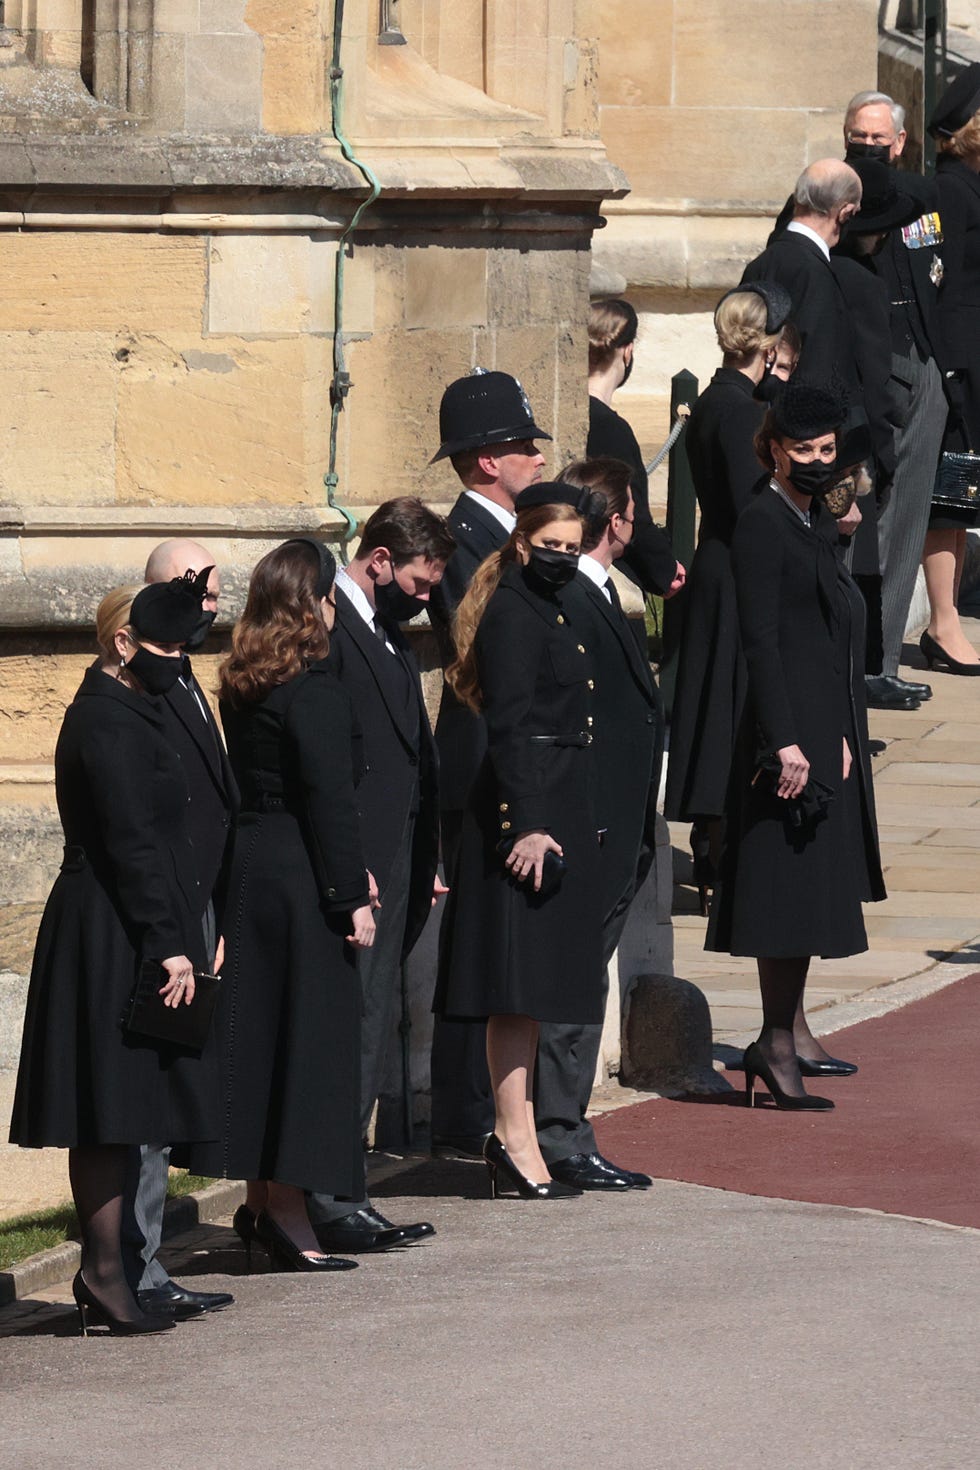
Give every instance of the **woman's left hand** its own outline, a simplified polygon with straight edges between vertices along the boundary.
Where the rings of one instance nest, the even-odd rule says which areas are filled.
[[[849,777],[852,766],[852,757],[846,737],[843,737],[843,779],[846,781]]]
[[[184,955],[164,959],[161,963],[167,977],[167,982],[160,990],[166,1005],[174,1009],[183,1001],[189,1005],[193,1000],[195,989],[194,971],[192,961]]]

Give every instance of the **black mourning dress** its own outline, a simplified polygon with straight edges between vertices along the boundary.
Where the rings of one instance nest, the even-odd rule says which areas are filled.
[[[354,777],[360,765],[353,710],[347,693],[321,662],[253,704],[221,709],[231,762],[241,790],[242,808],[236,832],[227,906],[226,951],[218,1025],[225,1044],[221,1060],[222,1135],[219,1143],[190,1150],[190,1168],[206,1175],[277,1181],[313,1191],[359,1198],[364,1194],[359,1075],[361,997],[353,950],[344,939],[351,931],[350,912],[369,901],[360,841]]]

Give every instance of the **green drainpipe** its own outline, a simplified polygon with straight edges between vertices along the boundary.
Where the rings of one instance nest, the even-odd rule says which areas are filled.
[[[347,243],[365,212],[381,194],[381,184],[369,166],[357,158],[343,131],[343,71],[340,58],[345,0],[335,0],[332,59],[329,76],[330,82],[332,130],[345,159],[359,170],[369,186],[369,193],[357,208],[348,226],[339,237],[335,275],[334,312],[333,373],[330,389],[331,416],[329,440],[329,467],[324,476],[328,505],[343,516],[347,522],[340,549],[343,563],[348,561],[347,547],[357,532],[357,519],[348,508],[335,500],[339,481],[336,467],[339,418],[351,386],[350,376],[346,369],[343,334],[344,278]]]

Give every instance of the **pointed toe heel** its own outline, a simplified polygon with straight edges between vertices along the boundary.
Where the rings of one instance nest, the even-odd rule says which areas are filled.
[[[491,1134],[484,1147],[484,1155],[490,1175],[492,1198],[500,1199],[500,1175],[517,1191],[518,1196],[523,1199],[551,1200],[580,1197],[584,1191],[552,1179],[545,1183],[538,1183],[525,1177],[513,1162],[504,1145],[496,1134]]]
[[[757,1043],[753,1043],[745,1050],[743,1063],[745,1073],[746,1105],[751,1108],[755,1106],[755,1081],[758,1077],[765,1083],[777,1109],[788,1111],[831,1111],[836,1106],[832,1100],[815,1095],[805,1094],[801,1096],[786,1093],[777,1081],[773,1072]]]

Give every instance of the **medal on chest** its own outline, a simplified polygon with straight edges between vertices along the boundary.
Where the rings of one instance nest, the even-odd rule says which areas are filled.
[[[910,224],[903,227],[901,232],[903,241],[907,249],[914,250],[925,248],[934,248],[943,242],[943,237],[939,213],[934,211],[921,216]]]

